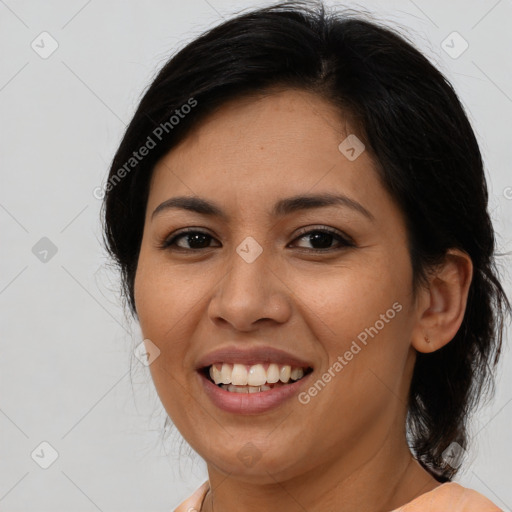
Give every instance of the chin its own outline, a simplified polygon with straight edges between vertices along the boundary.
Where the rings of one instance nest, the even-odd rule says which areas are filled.
[[[304,465],[298,460],[290,460],[290,454],[297,452],[291,447],[285,448],[281,445],[282,449],[278,451],[271,446],[263,450],[258,449],[249,439],[239,450],[232,450],[228,455],[225,451],[221,453],[209,454],[203,457],[208,466],[232,478],[249,483],[261,485],[268,484],[274,484],[278,481],[284,481],[302,472]]]

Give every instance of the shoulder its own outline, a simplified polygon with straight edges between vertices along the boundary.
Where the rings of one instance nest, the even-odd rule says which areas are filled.
[[[209,488],[209,481],[207,480],[188,498],[178,505],[172,512],[199,512],[201,508],[204,498]]]
[[[487,497],[472,489],[464,487],[456,483],[451,482],[451,492],[458,501],[456,503],[460,510],[466,512],[504,512],[499,507],[487,498]]]
[[[433,490],[422,495],[400,508],[393,512],[457,512],[504,512],[500,508],[486,497],[473,489],[467,488],[455,482],[449,482],[439,486]]]
[[[472,489],[464,487],[457,483],[453,482],[449,482],[441,485],[433,490],[421,495],[412,501],[391,512],[502,512],[504,511],[486,497],[478,492]],[[207,480],[188,498],[181,503],[171,512],[199,512],[205,496],[209,488],[209,481]]]

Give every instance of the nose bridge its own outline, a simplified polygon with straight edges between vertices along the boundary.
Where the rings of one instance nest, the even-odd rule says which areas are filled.
[[[249,292],[253,295],[261,292],[268,285],[269,271],[267,267],[269,263],[268,247],[266,250],[254,237],[249,235],[244,238],[234,249],[229,260],[230,271],[226,277],[229,281],[229,285],[242,291]]]
[[[264,258],[260,258],[264,251],[263,247],[254,237],[249,235],[244,238],[237,247],[235,251],[241,259],[249,265],[253,263],[258,259],[266,261],[266,257]]]
[[[227,262],[229,266],[227,273],[221,281],[210,303],[210,316],[213,320],[221,318],[241,330],[249,330],[251,325],[258,320],[263,318],[267,319],[272,318],[279,322],[284,321],[289,313],[289,309],[286,298],[281,294],[282,290],[275,272],[270,267],[270,251],[262,246],[254,237],[249,235],[244,238],[234,249]]]

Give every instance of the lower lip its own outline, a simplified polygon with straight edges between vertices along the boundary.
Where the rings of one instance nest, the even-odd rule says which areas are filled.
[[[213,403],[222,410],[232,413],[243,414],[258,414],[276,408],[292,397],[298,394],[299,389],[304,386],[312,373],[306,375],[298,381],[282,386],[276,387],[266,391],[251,393],[240,393],[227,391],[216,385],[200,372],[198,373],[205,391]]]

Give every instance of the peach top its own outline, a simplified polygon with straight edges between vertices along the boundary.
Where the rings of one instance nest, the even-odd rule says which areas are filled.
[[[408,503],[390,512],[503,512],[503,510],[493,503],[483,495],[474,490],[462,486],[454,482],[448,482],[442,484],[436,488],[419,496]],[[187,499],[182,502],[173,512],[200,512],[203,501],[209,488],[209,481],[207,480]]]

